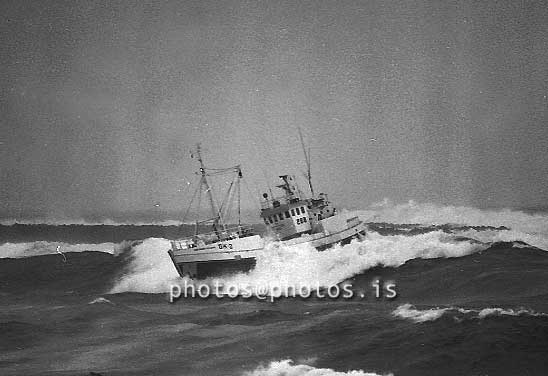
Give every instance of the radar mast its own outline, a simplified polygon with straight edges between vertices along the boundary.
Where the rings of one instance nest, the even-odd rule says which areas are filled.
[[[312,183],[311,173],[310,156],[310,148],[307,153],[301,129],[302,128],[298,127],[298,131],[300,140],[302,146],[306,164],[307,168],[306,177],[308,181],[309,188],[311,192],[312,197],[315,197],[314,191]]]

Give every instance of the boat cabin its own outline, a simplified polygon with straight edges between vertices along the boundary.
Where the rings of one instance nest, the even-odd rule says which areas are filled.
[[[267,193],[263,194],[262,206],[260,215],[266,225],[269,232],[275,236],[280,240],[285,240],[298,237],[304,234],[311,234],[323,231],[321,221],[336,214],[336,210],[329,201],[326,194],[320,193],[318,197],[304,198],[296,183],[294,176],[288,175],[279,176],[283,183],[277,186],[285,193],[282,197],[270,198]]]

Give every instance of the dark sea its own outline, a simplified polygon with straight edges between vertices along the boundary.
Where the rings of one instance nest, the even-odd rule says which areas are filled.
[[[365,240],[319,252],[306,247],[284,248],[272,241],[250,273],[222,276],[217,280],[193,281],[180,279],[168,256],[169,240],[188,233],[187,226],[10,224],[0,225],[0,375],[298,375],[548,375],[548,214],[511,211],[482,211],[477,209],[410,204],[358,212],[370,227]],[[176,285],[210,286],[219,281],[225,286],[247,286],[256,294],[251,297],[232,296],[225,289],[220,296],[179,298],[170,304],[168,292]],[[282,286],[310,286],[311,297],[282,297],[275,288]],[[352,297],[329,297],[327,292],[345,287],[352,291]],[[392,297],[387,285],[398,294]]]

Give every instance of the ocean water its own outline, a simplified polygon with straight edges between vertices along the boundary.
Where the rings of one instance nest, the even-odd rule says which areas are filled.
[[[179,278],[168,256],[169,240],[188,230],[177,226],[2,225],[0,234],[0,375],[144,375],[548,375],[548,214],[507,211],[489,211],[410,202],[402,205],[385,204],[358,212],[370,226],[365,240],[319,252],[304,246],[285,248],[271,242],[250,273],[222,276],[218,280],[190,281]],[[224,285],[222,297],[188,297],[169,302],[169,293],[174,285],[212,286],[216,283]],[[309,286],[314,290],[310,298],[277,296],[277,286]],[[227,286],[247,286],[255,295],[250,298],[228,296]],[[330,298],[327,293],[334,286],[350,288],[354,296]],[[398,295],[390,298],[386,286],[390,283]]]

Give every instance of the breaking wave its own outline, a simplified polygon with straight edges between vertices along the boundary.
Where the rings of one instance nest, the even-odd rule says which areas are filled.
[[[278,243],[270,243],[257,259],[256,267],[249,272],[220,278],[221,282],[227,285],[259,287],[270,286],[291,286],[328,287],[344,281],[375,266],[397,267],[412,259],[421,258],[425,259],[446,257],[460,257],[488,248],[484,245],[469,241],[456,241],[455,236],[439,231],[435,231],[412,236],[401,235],[385,236],[370,231],[362,242],[354,241],[346,246],[336,246],[330,249],[320,252],[306,244],[290,247],[282,246]]]
[[[148,293],[160,293],[169,291],[169,286],[175,281],[180,278],[167,252],[170,248],[170,243],[167,239],[150,238],[132,247],[129,254],[130,260],[123,274],[117,281],[109,293],[135,292]]]
[[[258,366],[255,370],[242,374],[245,376],[380,376],[379,374],[370,372],[365,372],[361,370],[353,370],[345,372],[341,372],[325,368],[317,368],[313,366],[304,364],[293,364],[293,360],[288,359],[284,360],[271,362],[268,366]],[[388,376],[393,374],[384,374]]]
[[[460,230],[454,232],[455,234],[482,242],[483,243],[506,242],[523,242],[535,247],[545,250],[548,250],[548,236],[544,235],[531,234],[515,230],[484,230],[480,231],[472,229]],[[520,247],[519,243],[513,246]]]
[[[183,222],[179,220],[139,221],[118,221],[106,218],[97,221],[93,221],[82,219],[74,219],[54,220],[42,218],[39,218],[30,220],[12,219],[0,219],[0,225],[8,226],[17,225],[44,225],[61,226],[74,225],[97,226],[103,225],[112,226],[146,226],[150,225],[159,226],[179,226],[183,224],[193,225],[193,222]]]
[[[92,251],[109,253],[115,255],[122,251],[125,248],[129,246],[130,242],[114,243],[86,244],[72,244],[60,242],[36,241],[34,242],[12,243],[5,243],[0,245],[0,258],[20,258],[37,256],[50,254]]]
[[[398,306],[392,313],[393,316],[409,320],[416,323],[419,323],[436,320],[445,315],[451,313],[455,319],[459,320],[459,315],[463,317],[482,319],[491,316],[525,316],[548,317],[548,314],[535,311],[523,308],[515,309],[493,308],[484,308],[479,310],[459,308],[460,307],[433,308],[421,310],[408,303]]]
[[[369,209],[357,211],[361,218],[367,222],[405,223],[426,224],[454,224],[482,226],[504,226],[514,230],[532,234],[541,234],[548,235],[548,217],[545,213],[531,214],[520,211],[507,209],[495,210],[484,210],[471,207],[459,206],[447,206],[430,203],[419,203],[412,200],[402,204],[395,204],[386,198],[383,202],[371,205]]]
[[[501,241],[526,243],[548,251],[548,217],[540,214],[534,215],[509,210],[487,211],[465,207],[442,206],[433,204],[419,204],[412,201],[406,204],[394,205],[387,202],[372,207],[371,211],[359,211],[360,216],[367,221],[383,221],[395,223],[457,223],[471,225],[507,226],[511,229],[473,229],[456,226],[428,229],[421,233],[403,231],[381,234],[370,230],[362,242],[356,241],[344,246],[339,246],[320,252],[305,244],[289,247],[276,242],[269,243],[264,251],[258,257],[256,266],[251,272],[221,276],[220,281],[226,285],[259,286],[312,286],[327,287],[346,280],[376,266],[397,267],[412,259],[448,258],[465,256],[486,249],[493,243]],[[169,241],[158,236],[137,242],[124,241],[120,243],[78,244],[42,241],[0,244],[0,258],[18,258],[59,253],[95,251],[118,255],[128,248],[128,259],[111,289],[111,293],[133,292],[154,293],[166,292],[174,281],[181,281],[167,253],[170,246]]]
[[[420,258],[461,257],[484,249],[488,246],[470,241],[457,241],[454,235],[447,234],[442,231],[434,231],[428,233],[411,236],[399,235],[383,236],[374,232],[368,233],[364,241],[360,242],[355,241],[345,246],[337,246],[321,252],[306,244],[288,247],[276,242],[269,243],[257,259],[256,267],[250,272],[224,276],[215,279],[228,286],[249,286],[255,288],[269,286],[309,286],[327,287],[345,280],[368,269],[379,265],[397,267],[412,259]],[[148,239],[133,248],[130,262],[125,273],[112,288],[111,293],[130,292],[159,293],[169,291],[169,286],[180,279],[167,253],[171,243],[164,239]]]

